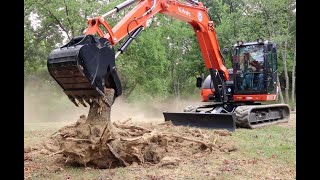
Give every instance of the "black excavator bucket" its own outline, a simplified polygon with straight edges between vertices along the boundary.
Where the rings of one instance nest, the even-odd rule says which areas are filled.
[[[116,71],[115,62],[115,55],[113,47],[106,38],[98,38],[92,35],[81,36],[73,38],[70,42],[63,46],[52,51],[49,55],[47,64],[48,70],[50,74],[64,90],[64,92],[77,107],[79,103],[85,106],[84,100],[88,103],[92,100],[105,95],[105,88],[111,88],[115,89],[115,97],[121,95],[122,91],[120,81]]]
[[[163,112],[164,117],[166,122],[167,121],[171,121],[174,125],[178,125],[195,127],[213,129],[225,129],[232,132],[235,131],[236,127],[234,114],[224,113],[215,114],[213,113],[202,113],[186,112],[180,113],[174,112],[176,113],[170,112]]]

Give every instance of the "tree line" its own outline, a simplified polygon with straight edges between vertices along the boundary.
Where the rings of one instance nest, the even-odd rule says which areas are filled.
[[[155,97],[164,100],[174,97],[182,98],[189,97],[200,97],[200,91],[195,86],[195,78],[202,72],[207,74],[195,34],[191,26],[186,23],[158,13],[150,20],[150,24],[142,33],[116,61],[124,92],[123,97],[129,101],[139,100],[148,101]],[[208,9],[210,17],[214,23],[221,49],[225,47],[230,47],[239,40],[246,41],[254,41],[259,38],[268,39],[278,44],[279,81],[283,94],[280,95],[280,101],[295,106],[295,95],[296,41],[295,37],[296,15],[296,0],[271,0],[267,1],[251,0],[202,0]],[[46,65],[48,55],[54,49],[76,36],[82,35],[87,26],[87,18],[103,14],[112,9],[123,0],[102,0],[98,1],[86,0],[75,0],[71,1],[61,0],[52,1],[44,0],[25,0],[24,13],[24,42],[25,84],[33,80],[41,81],[43,86],[55,86],[55,82],[48,73]],[[130,8],[105,19],[113,27],[130,9]]]

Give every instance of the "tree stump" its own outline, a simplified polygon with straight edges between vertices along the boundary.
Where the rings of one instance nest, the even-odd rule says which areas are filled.
[[[192,132],[190,137],[186,134],[177,135],[176,131],[170,131],[170,127],[174,128],[173,124],[163,123],[159,124],[160,127],[164,126],[161,131],[132,124],[112,122],[110,118],[111,108],[114,101],[114,89],[105,89],[106,97],[90,102],[90,107],[87,119],[83,114],[75,124],[63,127],[51,136],[50,146],[48,143],[43,143],[46,149],[52,152],[51,156],[53,155],[62,154],[65,162],[76,162],[85,166],[89,165],[93,165],[98,168],[105,168],[124,167],[135,163],[142,164],[146,163],[153,164],[157,164],[166,156],[176,155],[181,153],[189,157],[196,152],[200,152],[207,153],[207,151],[211,151],[215,148],[221,147],[224,142],[217,138],[212,142],[208,138],[200,132]]]
[[[70,126],[66,126],[59,130],[57,134],[52,137],[59,148],[55,153],[61,153],[66,157],[66,161],[74,161],[84,165],[90,163],[99,167],[104,168],[110,167],[111,165],[116,166],[124,165],[124,163],[118,155],[119,148],[121,147],[119,135],[117,135],[117,131],[112,124],[110,118],[111,108],[114,101],[114,89],[106,89],[105,92],[106,96],[90,102],[90,107],[88,117],[82,116],[80,118],[76,123]]]

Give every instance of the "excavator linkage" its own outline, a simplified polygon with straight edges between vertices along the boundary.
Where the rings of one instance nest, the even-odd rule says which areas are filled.
[[[90,103],[94,99],[104,96],[105,88],[114,88],[116,97],[122,94],[120,81],[115,68],[115,55],[113,47],[106,38],[98,38],[91,35],[86,35],[73,38],[70,42],[63,46],[52,51],[49,55],[47,64],[49,73],[63,89],[65,93],[68,97],[77,107],[79,103],[86,106],[84,102]]]
[[[187,126],[203,128],[218,129],[224,129],[232,132],[235,131],[236,127],[235,119],[235,115],[231,113],[209,113],[187,112],[183,112],[179,113],[179,112],[175,113],[171,112],[163,112],[164,117],[166,121],[170,121],[175,125]]]

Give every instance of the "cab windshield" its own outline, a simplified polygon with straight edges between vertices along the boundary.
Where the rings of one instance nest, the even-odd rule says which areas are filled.
[[[238,56],[236,65],[235,69],[237,73],[237,87],[239,90],[243,90],[260,91],[264,89],[264,80],[263,82],[264,74],[264,49],[263,45],[250,45],[246,46],[243,46],[239,48],[239,56]]]
[[[242,47],[241,46],[239,55],[240,63],[240,69],[242,72],[253,71],[258,71],[262,69],[263,67],[264,59],[263,54],[264,56],[263,49],[263,45],[251,45],[253,46],[248,46]]]

